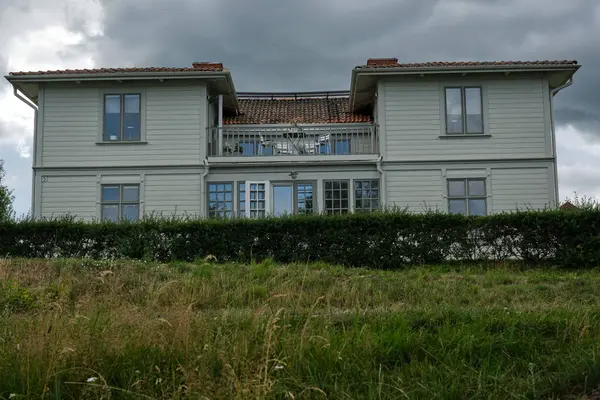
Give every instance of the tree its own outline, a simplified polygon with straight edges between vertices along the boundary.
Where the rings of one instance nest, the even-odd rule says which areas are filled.
[[[14,200],[13,191],[5,185],[5,178],[4,161],[0,159],[0,221],[5,221],[10,219],[14,216],[13,203]]]

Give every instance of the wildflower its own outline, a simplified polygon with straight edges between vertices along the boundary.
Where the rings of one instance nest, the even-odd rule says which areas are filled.
[[[97,377],[91,377],[87,379],[88,384],[89,383],[92,383],[97,381]]]

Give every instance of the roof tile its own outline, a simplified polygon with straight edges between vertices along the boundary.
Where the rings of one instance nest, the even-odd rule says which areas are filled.
[[[398,63],[396,58],[383,58],[381,59],[369,59],[366,65],[359,66],[356,68],[384,68],[388,67],[399,68],[429,68],[452,67],[465,67],[488,66],[544,66],[567,65],[577,65],[577,61],[573,60],[554,60],[532,61],[440,61],[416,63]]]
[[[228,125],[235,124],[280,124],[291,123],[310,124],[333,123],[358,123],[371,122],[371,116],[349,112],[349,97],[337,97],[331,98],[321,97],[323,98],[277,99],[239,99],[241,115],[225,118],[223,123]]]
[[[70,69],[60,70],[38,71],[26,71],[10,72],[9,75],[14,76],[53,75],[84,75],[103,74],[136,73],[154,73],[179,72],[216,71],[214,72],[224,71],[223,65],[220,63],[213,63],[204,62],[200,63],[194,63],[192,67],[144,67],[122,68],[105,68],[83,69]]]

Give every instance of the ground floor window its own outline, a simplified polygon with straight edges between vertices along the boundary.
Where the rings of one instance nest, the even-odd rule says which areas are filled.
[[[139,219],[140,213],[139,207],[140,203],[139,189],[139,185],[122,184],[101,185],[101,220],[116,222],[123,220],[135,221]]]
[[[348,213],[349,209],[349,180],[328,180],[324,182],[324,196],[325,200],[324,209],[327,214],[333,214],[335,215]]]
[[[223,182],[225,183],[208,183],[208,213],[209,217],[231,218],[233,214],[233,183]]]
[[[380,192],[379,187],[379,180],[354,180],[354,190],[355,198],[354,196],[355,210],[358,211],[371,211],[379,209],[380,204],[379,195]]]
[[[314,198],[314,194],[315,192],[313,183],[296,183],[296,188],[295,192],[296,198],[296,212],[299,214],[310,214],[314,212],[315,203]]]
[[[464,179],[448,179],[448,211],[453,214],[476,215],[487,215],[486,188],[485,179],[481,178],[468,178]]]

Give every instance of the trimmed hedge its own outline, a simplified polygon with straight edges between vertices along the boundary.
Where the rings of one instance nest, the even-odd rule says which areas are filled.
[[[545,211],[541,212],[521,212],[480,217],[431,213],[421,214],[391,213],[351,214],[340,216],[318,215],[260,219],[212,220],[146,220],[136,223],[87,223],[64,219],[0,223],[0,256],[42,258],[57,257],[116,258],[146,259],[159,261],[184,260],[190,261],[212,255],[220,261],[248,261],[270,257],[279,262],[317,260],[350,266],[362,266],[391,269],[413,264],[433,264],[448,261],[504,260],[515,259],[534,264],[547,263],[565,267],[587,267],[600,265],[600,211]]]

